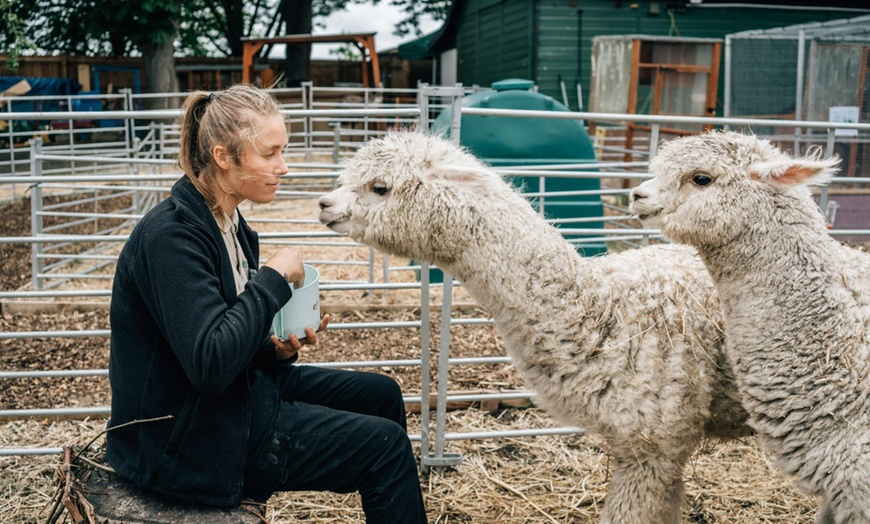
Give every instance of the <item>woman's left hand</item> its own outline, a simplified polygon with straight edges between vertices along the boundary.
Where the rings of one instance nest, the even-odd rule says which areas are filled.
[[[309,327],[305,329],[306,336],[299,340],[296,335],[292,335],[286,340],[281,340],[273,334],[271,340],[275,346],[276,350],[276,358],[279,360],[285,360],[290,358],[297,354],[300,349],[305,345],[310,345],[312,346],[317,344],[317,333],[324,331],[329,323],[330,316],[327,314],[321,318],[321,322],[319,327],[316,331]]]

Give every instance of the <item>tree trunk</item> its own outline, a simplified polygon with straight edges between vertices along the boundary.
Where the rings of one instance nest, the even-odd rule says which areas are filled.
[[[241,39],[246,36],[244,27],[245,21],[243,13],[243,0],[230,0],[223,2],[226,18],[226,31],[225,35],[231,50],[231,56],[240,57],[243,55],[243,44]]]
[[[175,69],[174,52],[175,33],[163,42],[151,44],[142,49],[148,93],[173,93],[178,92],[179,86]],[[167,109],[172,108],[181,102],[169,97],[147,99],[146,104],[148,109]]]
[[[247,505],[233,509],[223,509],[168,501],[143,491],[121,480],[115,475],[96,470],[85,481],[83,495],[92,506],[95,522],[107,524],[133,524],[146,522],[153,524],[259,524],[266,521],[262,518],[265,508],[261,505]]]
[[[309,64],[311,44],[287,44],[286,49],[286,56],[283,66],[284,79],[287,87],[298,87],[303,82],[308,80]],[[312,0],[284,0],[280,7],[281,11],[280,15],[284,20],[287,34],[310,34],[312,29]]]

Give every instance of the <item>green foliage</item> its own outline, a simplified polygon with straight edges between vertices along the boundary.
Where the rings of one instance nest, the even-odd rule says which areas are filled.
[[[338,59],[343,61],[358,62],[362,60],[362,55],[358,48],[350,44],[345,44],[337,48],[329,50],[329,54],[337,57]]]
[[[406,18],[399,22],[396,27],[394,33],[398,36],[404,36],[413,33],[417,36],[423,34],[419,28],[421,18],[428,16],[437,21],[445,20],[452,4],[452,0],[427,0],[423,1],[413,0],[391,0],[390,4],[401,8],[406,15]]]
[[[220,2],[212,2],[205,0],[192,0],[184,3],[179,31],[178,50],[182,56],[240,56],[242,52],[242,37],[267,36],[271,26],[273,35],[280,0],[224,0]]]
[[[174,39],[180,11],[181,0],[0,0],[0,15],[7,24],[12,16],[18,16],[20,32],[10,36],[7,32],[1,51],[8,51],[24,42],[30,43],[32,48],[51,53],[98,56],[128,56],[135,53],[142,53],[147,47]]]
[[[377,4],[382,0],[223,0],[219,2],[203,0],[0,0],[0,52],[8,54],[10,65],[14,65],[21,54],[35,49],[42,53],[99,56],[128,56],[147,53],[149,49],[173,39],[177,56],[237,56],[241,54],[241,39],[245,37],[263,37],[286,34],[287,24],[280,13],[289,12],[287,5],[308,5],[314,22],[351,5],[367,3]],[[445,18],[452,0],[390,0],[390,4],[402,9],[407,17],[396,26],[396,35],[419,34],[419,22],[422,16],[431,16],[437,20]]]
[[[25,12],[23,11],[25,2],[18,0],[0,0],[0,47],[4,48],[7,54],[7,58],[5,66],[12,71],[17,71],[19,65],[18,59],[23,50],[33,49],[34,45],[27,37],[24,28],[24,18]]]
[[[100,22],[99,9],[95,2],[88,0],[30,0],[33,7],[33,13],[27,20],[27,26],[35,44],[41,49],[60,54],[66,54],[98,56],[124,56],[131,52],[131,47],[125,44],[125,39],[111,36],[111,28]]]

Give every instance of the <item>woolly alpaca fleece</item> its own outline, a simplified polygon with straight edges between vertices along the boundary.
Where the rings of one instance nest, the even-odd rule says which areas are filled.
[[[620,524],[673,524],[681,521],[683,467],[704,436],[731,437],[746,434],[745,417],[725,361],[718,301],[711,282],[694,250],[679,246],[662,246],[584,260],[530,205],[525,198],[472,155],[445,140],[416,132],[397,132],[372,141],[360,149],[341,174],[338,188],[320,199],[322,224],[390,254],[430,262],[455,275],[493,318],[513,362],[528,387],[538,392],[536,401],[556,419],[602,435],[608,442],[615,461],[601,522]]]
[[[725,317],[728,351],[751,424],[782,470],[795,477],[802,490],[822,497],[817,523],[870,523],[870,337],[870,255],[847,247],[829,236],[822,213],[812,199],[807,184],[827,181],[836,167],[838,159],[791,158],[766,141],[735,133],[713,133],[674,140],[663,146],[650,168],[656,176],[633,190],[632,210],[673,240],[696,246],[718,289]]]

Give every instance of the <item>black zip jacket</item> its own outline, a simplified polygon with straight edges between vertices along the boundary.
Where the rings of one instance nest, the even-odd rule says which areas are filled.
[[[111,339],[109,374],[112,391],[112,412],[108,427],[170,415],[170,419],[151,422],[139,422],[107,432],[107,460],[120,476],[139,486],[171,498],[223,507],[236,507],[242,499],[245,462],[257,439],[272,428],[278,405],[277,371],[292,361],[276,361],[274,345],[268,340],[271,320],[292,294],[281,274],[267,267],[252,275],[243,292],[236,296],[233,272],[224,241],[204,198],[185,176],[172,186],[171,196],[154,207],[134,229],[119,258],[114,279],[110,311]],[[240,217],[238,238],[249,267],[258,268],[258,238]]]

